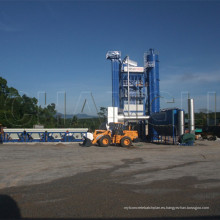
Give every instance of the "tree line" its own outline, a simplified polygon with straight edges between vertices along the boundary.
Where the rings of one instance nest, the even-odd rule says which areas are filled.
[[[8,86],[6,79],[0,77],[0,122],[4,127],[11,128],[33,128],[34,125],[38,124],[42,125],[46,128],[75,128],[79,127],[85,128],[89,128],[93,130],[98,128],[102,122],[106,121],[106,114],[107,110],[105,107],[101,107],[97,118],[82,119],[78,119],[77,116],[73,116],[73,118],[67,119],[64,120],[61,115],[57,114],[56,107],[54,103],[49,104],[45,107],[38,106],[38,100],[34,97],[29,97],[26,95],[20,95],[17,89]]]

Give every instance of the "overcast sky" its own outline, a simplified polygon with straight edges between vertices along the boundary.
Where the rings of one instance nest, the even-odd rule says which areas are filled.
[[[94,96],[97,106],[111,106],[111,62],[105,59],[106,51],[111,50],[120,50],[123,57],[129,55],[131,59],[137,61],[139,66],[143,66],[143,54],[150,48],[154,48],[160,52],[160,71],[161,107],[178,107],[186,108],[187,91],[190,93],[190,97],[195,98],[195,106],[197,111],[210,105],[210,110],[214,110],[214,92],[217,92],[218,110],[220,110],[220,1],[91,1],[39,1],[0,1],[0,75],[7,79],[9,85],[18,89],[20,93],[39,98],[39,104],[44,105],[44,97],[42,93],[47,92],[47,104],[53,102],[57,104],[58,111],[62,112],[64,92],[66,92],[68,113],[80,113],[85,98],[87,98],[87,105],[84,113],[94,114],[95,110],[90,93]],[[181,105],[181,95],[184,99]],[[174,99],[175,103],[168,103]]]

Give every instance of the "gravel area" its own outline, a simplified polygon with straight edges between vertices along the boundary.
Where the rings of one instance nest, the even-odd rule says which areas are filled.
[[[139,217],[143,218],[160,217],[198,217],[205,216],[218,218],[220,214],[220,142],[216,141],[197,141],[195,146],[182,146],[141,143],[137,143],[129,148],[125,148],[114,146],[103,148],[96,146],[88,147],[82,147],[77,143],[46,143],[42,144],[34,143],[4,144],[0,146],[0,194],[6,194],[16,201],[22,217],[35,218],[121,218],[130,218]]]

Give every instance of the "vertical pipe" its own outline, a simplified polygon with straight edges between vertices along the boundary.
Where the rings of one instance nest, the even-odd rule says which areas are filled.
[[[184,129],[185,131],[184,124],[184,120],[185,122],[184,117],[184,111],[183,110],[179,110],[178,113],[178,136],[180,136],[184,134]]]
[[[195,129],[195,125],[194,114],[194,100],[192,99],[188,99],[188,108],[189,120],[188,124],[189,122],[189,131],[190,133],[194,133]]]

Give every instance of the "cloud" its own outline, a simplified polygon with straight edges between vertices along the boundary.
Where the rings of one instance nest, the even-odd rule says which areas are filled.
[[[183,70],[167,71],[167,70],[160,73],[161,79],[161,84],[166,86],[177,85],[184,85],[189,86],[189,84],[192,88],[192,84],[196,86],[198,86],[198,84],[204,85],[205,84],[211,88],[213,84],[220,83],[220,70],[216,70],[208,72],[194,72],[191,70]]]
[[[180,78],[181,81],[189,81],[196,80],[198,77],[198,75],[189,73],[184,73]]]
[[[196,111],[200,111],[202,109],[206,109],[209,111],[213,111],[214,107],[214,94],[217,93],[217,102],[220,103],[220,96],[218,95],[220,92],[219,84],[220,82],[220,70],[204,71],[194,71],[188,67],[184,68],[169,67],[164,69],[160,72],[161,79],[160,84],[161,93],[165,92],[175,99],[175,103],[167,103],[165,99],[160,100],[164,102],[163,104],[164,106],[173,107],[179,107],[187,110],[187,101],[188,93],[190,97],[195,99],[195,107]],[[220,107],[217,103],[217,109],[220,112]]]
[[[205,72],[189,73],[185,73],[179,77],[179,79],[180,81],[196,83],[213,83],[220,82],[220,69],[219,71]]]

